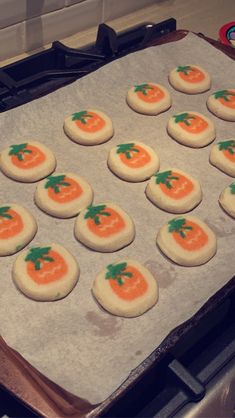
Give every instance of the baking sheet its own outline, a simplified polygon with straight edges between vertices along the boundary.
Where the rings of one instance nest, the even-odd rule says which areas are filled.
[[[210,72],[213,78],[212,91],[235,86],[235,62],[191,33],[183,39],[173,43],[150,48],[127,56],[50,95],[0,115],[1,149],[13,143],[32,139],[41,141],[50,147],[57,157],[57,171],[73,171],[85,177],[91,184],[95,193],[94,204],[111,199],[132,215],[136,228],[136,238],[131,245],[115,253],[109,254],[97,253],[86,248],[76,241],[73,234],[74,219],[60,220],[42,213],[32,201],[36,184],[26,184],[14,182],[1,174],[0,203],[13,202],[22,203],[31,210],[38,222],[38,233],[30,245],[57,242],[64,245],[77,257],[81,270],[79,283],[70,295],[63,300],[55,302],[36,302],[28,299],[15,288],[11,279],[11,267],[17,255],[0,259],[0,305],[1,333],[6,342],[21,353],[33,366],[67,390],[94,403],[101,402],[115,390],[135,367],[155,349],[172,329],[189,318],[221,287],[233,276],[235,268],[234,247],[235,239],[235,222],[221,210],[217,201],[221,190],[233,180],[209,164],[208,159],[211,146],[201,149],[191,149],[178,144],[166,134],[167,119],[173,114],[187,110],[199,110],[214,121],[217,131],[216,141],[234,137],[234,123],[221,121],[209,113],[206,107],[206,99],[210,92],[194,96],[190,96],[176,91],[168,84],[167,75],[176,65],[192,63],[200,65]],[[203,202],[191,212],[209,224],[218,236],[218,250],[216,256],[203,266],[190,268],[175,265],[162,255],[155,244],[157,230],[173,216],[155,207],[145,196],[144,192],[147,182],[132,184],[120,180],[109,171],[106,163],[108,151],[117,143],[136,141],[144,141],[156,150],[160,156],[161,170],[170,166],[177,167],[196,177],[202,184]],[[136,258],[147,266],[159,282],[159,304],[141,317],[129,319],[115,317],[102,310],[92,297],[90,290],[95,276],[108,264],[117,261],[123,257]],[[62,129],[64,117],[76,111],[90,107],[102,110],[112,118],[115,129],[115,136],[106,143],[98,146],[86,147],[74,143],[67,138]],[[147,81],[158,82],[166,86],[172,94],[173,106],[166,112],[156,117],[140,115],[132,111],[125,103],[125,96],[129,87]]]

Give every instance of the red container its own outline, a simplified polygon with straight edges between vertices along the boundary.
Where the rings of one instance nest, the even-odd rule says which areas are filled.
[[[235,47],[235,21],[234,21],[227,23],[220,28],[219,33],[219,38],[221,43]]]

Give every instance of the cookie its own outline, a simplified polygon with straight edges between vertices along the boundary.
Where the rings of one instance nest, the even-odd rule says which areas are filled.
[[[41,181],[37,186],[35,193],[35,202],[40,209],[53,216],[61,218],[67,218],[75,216],[83,209],[92,203],[93,197],[93,190],[87,181],[80,176],[73,173],[56,173]]]
[[[231,140],[221,141],[214,145],[211,149],[209,160],[211,164],[220,169],[220,170],[233,177],[235,177],[235,139],[229,139]]]
[[[8,204],[1,205],[0,210],[0,256],[4,256],[13,254],[19,251],[24,247],[32,240],[35,235],[37,231],[37,224],[35,219],[31,213],[25,208],[20,205],[8,203]]]
[[[172,102],[170,94],[166,88],[162,85],[150,82],[151,83],[145,83],[138,85],[136,85],[129,89],[126,100],[128,105],[135,111],[142,114],[151,115],[156,115],[160,113],[165,111],[171,107]]]
[[[93,294],[102,307],[112,314],[124,317],[135,317],[141,315],[155,305],[158,299],[158,286],[156,281],[148,269],[135,260],[129,259],[117,262],[119,263],[110,264],[97,276],[93,284],[92,291]]]
[[[169,258],[176,263],[183,266],[197,266],[207,262],[216,254],[217,248],[217,241],[216,236],[212,230],[202,221],[196,217],[187,215],[188,216],[179,216],[172,219],[159,230],[157,237],[157,244],[162,252]]]
[[[214,125],[210,119],[200,113],[193,111],[185,111],[185,112],[177,114],[171,117],[168,122],[167,129],[170,136],[180,143],[187,146],[194,148],[200,148],[205,146],[212,142],[215,138],[216,134]]]
[[[127,181],[134,182],[138,182],[143,181],[150,177],[153,173],[159,169],[160,162],[158,156],[152,148],[141,142],[134,141],[130,143],[120,144],[110,150],[107,163],[112,172],[122,179]]]
[[[103,203],[96,206],[88,206],[87,208],[80,212],[75,222],[75,237],[81,242],[89,248],[97,251],[106,252],[112,252],[124,247],[131,243],[135,236],[135,226],[130,216],[122,209],[117,205],[108,201],[107,203]]]
[[[146,190],[146,195],[155,205],[164,210],[175,213],[183,213],[191,210],[201,202],[202,198],[202,192],[200,184],[198,181],[183,171],[175,168],[170,168],[168,170],[154,174],[147,185]]]
[[[187,65],[183,66],[179,66],[171,71],[169,75],[169,81],[172,86],[178,91],[190,94],[195,94],[204,92],[210,89],[211,85],[211,78],[209,74],[202,67],[195,65]]]
[[[207,101],[207,106],[210,111],[215,115],[218,117],[227,121],[235,121],[235,89],[227,89],[225,90],[221,90],[214,93],[210,96],[209,97]]]
[[[59,244],[52,243],[52,244],[34,247],[23,251],[17,258],[13,266],[12,275],[14,283],[21,292],[32,299],[40,301],[53,301],[63,298],[69,294],[75,286],[78,280],[80,271],[79,266],[74,256],[69,251]]]
[[[54,155],[50,149],[43,144],[36,141],[29,141],[25,143],[11,145],[5,149],[1,153],[0,164],[0,168],[5,175],[15,180],[23,182],[34,182],[39,180],[45,177],[53,172],[56,166],[56,160]]]
[[[222,207],[228,214],[234,218],[235,218],[235,182],[234,182],[224,189],[220,195],[219,200],[219,202]]]
[[[113,136],[114,132],[113,124],[111,119],[107,115],[101,111],[92,109],[88,109],[86,110],[82,110],[71,115],[65,118],[64,125],[64,130],[68,137],[74,141],[79,144],[86,145],[95,145],[103,143],[109,140]]]

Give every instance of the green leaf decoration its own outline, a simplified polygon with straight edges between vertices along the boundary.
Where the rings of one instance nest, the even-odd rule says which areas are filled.
[[[56,176],[51,176],[47,177],[47,181],[44,186],[45,189],[51,188],[53,189],[55,193],[58,193],[62,190],[59,188],[63,187],[67,187],[70,186],[70,183],[65,181],[64,180],[66,176],[67,175],[60,175]]]
[[[196,71],[190,66],[178,66],[176,71],[178,72],[182,72],[183,73],[187,76],[190,71]]]
[[[194,229],[190,226],[187,226],[186,223],[186,219],[184,218],[175,218],[168,222],[169,227],[168,228],[168,232],[172,233],[175,232],[179,234],[182,238],[184,238],[186,237],[186,233],[184,233],[188,230],[190,230]]]
[[[227,140],[229,141],[224,141],[218,142],[219,150],[222,151],[227,150],[232,156],[235,152],[235,140]]]
[[[235,96],[235,93],[232,92],[228,90],[220,90],[222,91],[218,91],[214,93],[214,98],[217,99],[221,99],[221,98],[228,102],[229,101],[231,96]]]
[[[179,180],[179,177],[173,176],[172,175],[172,171],[170,170],[167,171],[159,173],[158,172],[153,175],[156,177],[156,184],[165,184],[167,188],[171,189],[173,187],[171,183],[171,180]]]
[[[191,124],[190,121],[193,119],[195,119],[195,116],[191,115],[187,113],[180,113],[182,114],[178,114],[173,116],[175,120],[175,123],[183,123],[188,126],[192,125]]]
[[[28,143],[22,143],[24,144],[11,145],[10,148],[9,155],[12,156],[16,156],[19,161],[23,161],[24,159],[23,155],[24,153],[28,154],[33,152],[27,148]]]
[[[147,83],[144,84],[139,85],[135,85],[134,93],[135,92],[140,92],[144,95],[147,95],[148,94],[148,90],[152,90],[155,88]]]
[[[128,143],[126,144],[121,144],[117,145],[117,154],[125,154],[126,158],[130,159],[132,158],[132,154],[131,156],[130,152],[134,152],[138,153],[140,151],[136,148],[134,143]]]
[[[77,120],[81,122],[83,124],[87,124],[87,119],[91,118],[94,116],[90,114],[85,110],[86,111],[83,111],[77,112],[72,115],[72,121],[77,121]]]
[[[30,249],[25,259],[26,262],[30,261],[34,263],[35,269],[36,270],[40,270],[41,268],[41,261],[53,262],[54,260],[52,257],[48,256],[48,254],[51,249],[51,247],[34,247]]]
[[[100,216],[108,216],[112,215],[108,212],[105,212],[106,205],[101,205],[95,206],[91,205],[87,207],[87,211],[84,217],[86,219],[93,219],[96,225],[98,225],[101,223],[99,217]]]
[[[12,215],[8,214],[7,212],[10,210],[10,206],[3,206],[5,207],[0,207],[0,217],[7,219],[12,219]]]
[[[235,182],[229,185],[230,191],[231,194],[235,194]]]
[[[111,279],[116,280],[119,285],[124,285],[125,283],[125,279],[127,278],[131,278],[133,273],[125,271],[127,266],[127,263],[125,262],[122,263],[116,264],[111,264],[107,266],[107,271],[105,277],[106,280]]]

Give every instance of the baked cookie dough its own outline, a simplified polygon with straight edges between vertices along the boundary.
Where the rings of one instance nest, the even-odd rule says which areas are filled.
[[[185,112],[177,114],[171,117],[168,122],[167,129],[170,136],[180,143],[187,146],[194,148],[200,148],[205,146],[212,142],[215,138],[216,135],[214,123],[208,118],[200,113],[193,111],[185,111]]]
[[[71,115],[65,118],[64,125],[64,130],[68,137],[74,141],[79,144],[86,145],[95,145],[103,143],[109,140],[113,136],[114,132],[113,124],[111,119],[107,115],[101,111],[94,109],[89,109],[85,110],[82,110]]]
[[[135,236],[135,226],[130,216],[122,209],[118,205],[108,202],[94,206],[90,205],[79,214],[75,222],[75,237],[87,247],[97,251],[106,252],[112,252],[124,247],[131,243]]]
[[[56,166],[56,160],[54,155],[50,149],[43,144],[36,141],[29,141],[25,143],[11,145],[5,149],[1,152],[0,161],[0,168],[5,175],[15,180],[23,182],[34,182],[39,180],[45,177],[53,172]]]
[[[53,243],[51,244],[29,248],[20,253],[13,266],[12,275],[14,283],[21,292],[32,299],[40,301],[54,301],[65,297],[72,291],[78,280],[80,271],[78,263],[72,254],[62,246],[58,244]]]
[[[40,209],[53,216],[61,218],[68,218],[76,215],[83,209],[92,203],[93,197],[93,190],[87,181],[80,176],[70,172],[68,173],[57,173],[50,176],[40,182],[37,186],[35,193],[35,202]]]
[[[157,244],[163,253],[177,264],[184,266],[197,266],[205,263],[211,259],[215,254],[217,250],[217,241],[216,236],[212,230],[202,221],[196,217],[187,215],[188,216],[179,216],[172,219],[159,230],[157,237]]]
[[[235,218],[235,182],[234,182],[231,184],[223,190],[221,194],[220,193],[219,202],[220,204],[227,213],[234,218]]]
[[[169,75],[169,81],[172,86],[178,91],[190,94],[195,94],[204,92],[210,89],[211,85],[211,78],[209,74],[202,67],[195,65],[187,65],[183,66],[179,66],[171,71]]]
[[[119,263],[110,264],[97,276],[93,284],[92,291],[93,294],[102,307],[112,314],[124,317],[135,317],[141,315],[155,305],[158,299],[158,286],[156,281],[148,269],[135,260],[129,259],[117,262]]]
[[[128,181],[132,182],[136,182],[143,181],[150,177],[155,171],[158,171],[160,163],[158,156],[152,148],[141,142],[136,141],[131,143],[120,144],[115,147],[111,149],[108,158],[108,165],[112,172],[122,179]]]
[[[167,89],[163,86],[155,83],[149,82],[150,83],[145,83],[138,85],[136,85],[129,89],[126,100],[128,105],[135,111],[142,114],[151,115],[156,115],[160,113],[165,111],[171,107],[172,102],[170,94]]]
[[[229,139],[231,140],[221,141],[214,145],[211,149],[209,160],[211,164],[220,169],[220,170],[233,177],[235,177],[235,139]]]
[[[175,168],[170,168],[168,170],[154,174],[147,185],[146,190],[146,195],[155,205],[164,210],[175,213],[183,213],[191,210],[201,202],[202,198],[202,192],[200,184],[198,181],[183,171]]]
[[[209,97],[207,101],[207,106],[210,111],[215,115],[218,117],[227,121],[235,121],[235,89],[227,89],[225,90],[221,90],[214,93],[210,96]]]
[[[8,203],[0,206],[0,256],[4,256],[13,254],[19,251],[24,247],[32,240],[35,235],[37,231],[37,224],[32,214],[25,208],[17,204]]]

